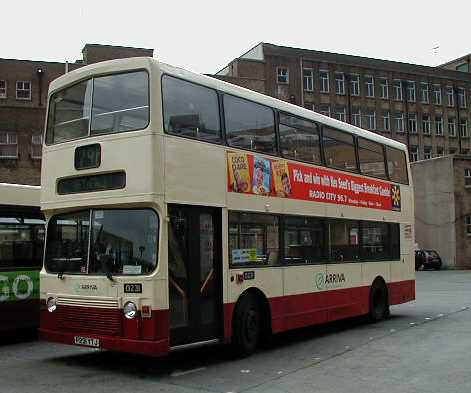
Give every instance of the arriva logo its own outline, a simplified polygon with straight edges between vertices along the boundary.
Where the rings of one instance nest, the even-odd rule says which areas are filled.
[[[10,277],[4,275],[0,275],[0,302],[4,302],[10,300],[24,300],[30,298],[33,293],[34,289],[34,285],[33,281],[31,277],[25,274],[19,274],[11,281],[12,277],[8,278]]]
[[[342,287],[343,283],[346,281],[344,273],[331,273],[327,274],[321,273],[317,273],[315,277],[315,282],[317,289],[321,290],[326,289],[331,289],[338,288]]]
[[[322,273],[317,273],[315,277],[315,281],[317,289],[321,289],[320,290],[324,289],[324,283],[325,279],[324,278],[324,274]]]

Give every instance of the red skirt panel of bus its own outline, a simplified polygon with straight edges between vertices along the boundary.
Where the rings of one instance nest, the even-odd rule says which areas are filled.
[[[122,337],[104,336],[93,334],[86,334],[86,338],[99,339],[99,348],[108,350],[140,354],[150,356],[164,356],[168,354],[169,350],[169,343],[168,339],[163,339],[150,341],[144,340],[127,339]],[[75,337],[80,336],[80,333],[73,333],[51,330],[40,328],[39,331],[41,339],[48,341],[66,344],[75,345]]]
[[[370,286],[356,288],[338,289],[320,292],[277,297],[268,299],[271,316],[273,334],[289,330],[367,314],[369,310],[369,300]],[[389,304],[392,305],[404,303],[415,299],[415,280],[388,283]],[[224,304],[224,335],[226,343],[230,341],[232,334],[232,319],[235,303]]]
[[[163,356],[169,352],[169,310],[153,310],[150,318],[141,318],[139,312],[136,318],[130,320],[125,318],[121,309],[98,308],[60,305],[54,313],[47,312],[43,301],[41,309],[40,337],[45,340],[67,344],[76,345],[75,337],[82,337],[99,340],[99,348],[118,351],[142,354],[150,356]]]

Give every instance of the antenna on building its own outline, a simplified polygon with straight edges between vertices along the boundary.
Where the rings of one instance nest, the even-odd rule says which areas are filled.
[[[432,48],[431,49],[434,55],[438,54],[438,51],[440,47],[438,44],[437,46],[436,46]]]

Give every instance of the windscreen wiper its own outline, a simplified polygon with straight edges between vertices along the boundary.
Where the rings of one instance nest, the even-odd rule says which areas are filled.
[[[64,279],[63,275],[65,271],[65,265],[63,260],[61,258],[59,261],[58,275],[57,276],[60,280]]]
[[[114,281],[111,270],[108,265],[108,261],[109,257],[108,255],[102,255],[100,259],[101,266],[104,271],[106,276],[110,281]]]

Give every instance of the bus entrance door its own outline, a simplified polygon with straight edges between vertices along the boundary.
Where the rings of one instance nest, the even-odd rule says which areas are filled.
[[[221,209],[176,205],[171,205],[169,209],[168,247],[169,253],[169,284],[170,334],[171,346],[181,345],[218,338],[222,332],[220,328],[222,301],[221,258]]]

